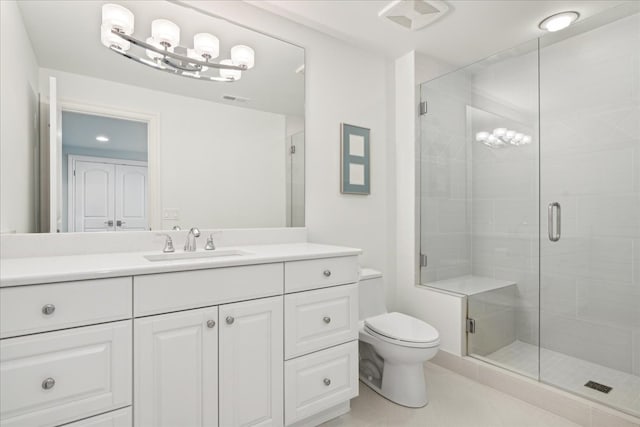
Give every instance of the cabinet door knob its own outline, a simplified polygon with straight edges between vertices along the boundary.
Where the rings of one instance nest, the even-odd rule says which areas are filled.
[[[323,271],[323,275],[326,277],[330,277],[331,275],[331,271],[328,269],[327,269]]]
[[[210,328],[214,328],[216,323],[214,320],[208,320],[207,323],[207,327]]]
[[[327,324],[329,324],[331,322],[331,318],[329,316],[325,316],[324,318],[323,316],[323,321]]]
[[[234,317],[230,316],[227,316],[226,319],[226,323],[230,325],[234,323],[235,320]]]
[[[50,377],[42,381],[42,387],[44,390],[48,390],[52,389],[55,385],[56,381],[52,378]]]
[[[328,378],[324,378],[324,380],[323,381],[326,386],[329,386],[331,384],[331,380]]]
[[[42,308],[42,313],[46,315],[50,315],[54,313],[56,307],[52,304],[45,304]]]

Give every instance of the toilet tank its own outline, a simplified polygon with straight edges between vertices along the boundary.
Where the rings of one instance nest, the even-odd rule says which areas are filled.
[[[360,279],[358,287],[359,293],[359,319],[362,320],[386,312],[385,291],[384,284],[381,272],[368,268],[362,268],[360,274]]]

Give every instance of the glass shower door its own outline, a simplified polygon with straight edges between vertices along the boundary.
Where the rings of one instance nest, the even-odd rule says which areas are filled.
[[[636,13],[561,40],[554,35],[541,39],[540,60],[540,202],[541,233],[540,238],[540,377],[543,381],[634,414],[640,414],[640,15]]]

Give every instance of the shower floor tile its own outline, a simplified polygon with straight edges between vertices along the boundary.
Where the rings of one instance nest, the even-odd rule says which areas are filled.
[[[620,371],[547,349],[543,348],[540,351],[540,377],[543,382],[550,384],[636,415],[640,415],[640,376]],[[480,358],[509,369],[526,375],[536,377],[538,366],[538,347],[517,340],[512,343],[486,356]],[[612,387],[611,391],[607,394],[583,386],[588,381],[594,381]]]

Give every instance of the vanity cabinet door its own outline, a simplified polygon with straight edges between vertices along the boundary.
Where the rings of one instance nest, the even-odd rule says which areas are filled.
[[[280,296],[220,306],[220,382],[219,386],[220,396],[220,425],[225,427],[242,426],[283,426],[283,298]]]
[[[218,426],[218,309],[214,307],[149,317],[135,320],[134,329],[135,342],[134,349],[134,391],[135,427],[186,426],[192,427],[211,426]]]

